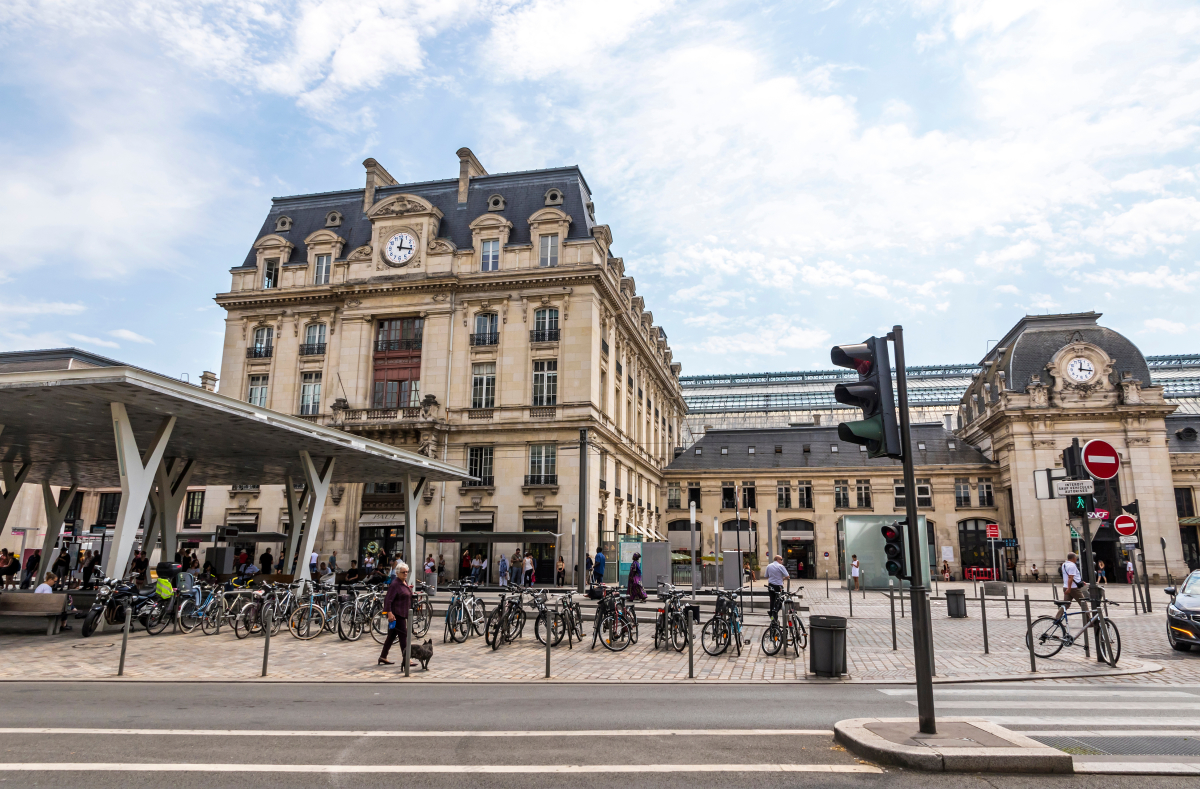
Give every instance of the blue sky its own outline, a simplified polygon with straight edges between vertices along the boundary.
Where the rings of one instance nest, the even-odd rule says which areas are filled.
[[[470,146],[491,173],[579,163],[594,192],[597,213],[688,373],[827,368],[829,348],[903,322],[912,363],[973,362],[1023,314],[1095,309],[1148,353],[1199,352],[1200,9],[1185,2],[695,2],[515,2],[324,0],[290,3],[183,0],[108,2],[9,0],[0,14],[0,348],[13,349],[75,345],[176,376],[219,367],[223,313],[211,303],[255,238],[272,196],[361,187],[363,158],[374,156],[402,181],[455,177],[457,147]]]

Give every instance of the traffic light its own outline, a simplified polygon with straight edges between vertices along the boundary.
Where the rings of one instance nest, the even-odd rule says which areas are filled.
[[[904,536],[903,527],[908,521],[898,521],[880,528],[884,539],[885,569],[888,575],[901,579],[908,578],[904,552]]]
[[[843,441],[866,446],[870,458],[886,457],[903,459],[892,386],[891,369],[886,338],[871,337],[862,343],[834,346],[831,351],[831,359],[835,365],[856,370],[860,376],[858,382],[835,385],[834,396],[837,402],[862,409],[864,418],[859,421],[839,423],[838,436]]]
[[[1089,479],[1090,475],[1086,471],[1083,465],[1081,448],[1076,440],[1073,445],[1065,448],[1062,453],[1063,467],[1066,473],[1066,478],[1070,480],[1083,479]]]
[[[1072,495],[1068,497],[1068,512],[1069,516],[1078,516],[1087,517],[1087,513],[1094,511],[1094,499],[1092,495],[1088,494],[1086,495]]]

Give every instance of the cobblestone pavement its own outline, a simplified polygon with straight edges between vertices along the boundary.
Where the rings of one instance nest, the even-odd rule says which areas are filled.
[[[1111,612],[1122,635],[1121,676],[1084,655],[1081,647],[1067,649],[1054,659],[1039,661],[1037,674],[1030,674],[1025,639],[1024,603],[1010,602],[1011,618],[1006,617],[1003,601],[988,602],[989,654],[983,654],[982,629],[977,601],[970,602],[968,619],[948,619],[944,602],[932,603],[937,677],[943,681],[998,679],[1053,679],[1064,682],[1149,683],[1200,683],[1200,654],[1172,652],[1165,642],[1163,611],[1135,617],[1130,606]],[[250,680],[260,677],[263,646],[262,638],[236,639],[230,630],[218,636],[134,633],[129,640],[125,677],[145,679]],[[79,639],[78,630],[51,637],[32,635],[0,635],[0,679],[58,679],[111,678],[116,674],[121,638],[120,631]],[[368,635],[356,643],[341,642],[331,633],[303,643],[284,632],[271,640],[270,678],[276,680],[320,680],[339,681],[403,679],[400,666],[376,666],[379,647]],[[552,678],[559,681],[687,681],[688,654],[653,648],[651,624],[642,622],[639,642],[620,653],[590,647],[590,622],[586,622],[586,642],[568,650],[565,643],[552,651]],[[545,649],[532,637],[532,620],[523,639],[492,652],[479,637],[462,644],[444,643],[437,619],[428,637],[434,640],[435,654],[428,672],[413,670],[415,681],[542,681],[545,667]],[[912,681],[913,674],[911,619],[897,611],[897,651],[892,650],[888,598],[877,593],[857,599],[847,629],[850,681]],[[759,646],[762,617],[748,618],[749,645],[738,655],[707,656],[696,642],[695,676],[698,681],[823,681],[806,674],[806,658],[764,656]],[[844,589],[840,597],[808,599],[809,614],[848,614]],[[1055,611],[1043,598],[1033,616]]]

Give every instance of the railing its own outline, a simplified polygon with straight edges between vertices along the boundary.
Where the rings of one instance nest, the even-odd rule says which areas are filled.
[[[401,419],[412,419],[419,418],[421,414],[421,408],[384,408],[347,410],[344,417],[345,421],[395,421]]]
[[[470,346],[491,346],[498,345],[499,337],[499,333],[473,333],[469,335],[469,342]]]
[[[532,407],[530,410],[530,418],[537,419],[553,419],[556,415],[556,408],[552,407]]]
[[[418,338],[416,339],[382,340],[376,340],[375,349],[378,352],[406,350],[422,350],[422,339]]]
[[[264,345],[262,346],[254,346],[247,348],[247,352],[246,357],[251,359],[258,358],[271,358],[273,354],[273,345]]]
[[[493,409],[485,409],[482,408],[478,409],[470,409],[468,412],[468,419],[474,420],[481,419],[485,419],[489,420],[493,418],[494,413]]]
[[[324,355],[326,351],[326,343],[306,343],[300,345],[300,355],[303,356]]]
[[[480,487],[494,487],[494,475],[487,475],[485,476],[479,476],[477,480],[463,480],[461,487],[465,488]]]
[[[528,486],[539,485],[558,485],[557,474],[537,474],[533,475],[525,475],[524,480],[524,484]]]
[[[530,342],[558,342],[560,339],[560,329],[554,328],[552,329],[536,329],[530,330]]]
[[[606,356],[608,356],[610,351],[609,344],[606,340],[602,339],[601,347],[602,353]]]
[[[314,423],[319,422],[320,414],[313,413],[315,414],[298,414],[297,417],[306,421]]]
[[[599,489],[602,490],[607,490],[607,484],[606,480],[602,479],[599,482]]]

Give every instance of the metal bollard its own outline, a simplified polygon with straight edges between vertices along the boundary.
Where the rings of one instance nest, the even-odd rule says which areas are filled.
[[[984,651],[985,655],[990,653],[989,647],[987,626],[986,613],[986,594],[984,590],[980,590],[981,616]]]
[[[412,613],[410,608],[409,616],[405,617],[406,636],[406,645],[403,651],[404,669],[404,677],[410,677],[411,665],[412,628],[411,627]]]
[[[1051,585],[1052,591],[1052,597],[1053,601],[1058,601],[1057,585],[1052,583]]]
[[[890,603],[891,615],[891,626],[893,646],[893,651],[897,651],[896,613],[894,591],[894,581],[889,578],[889,585],[888,594]]]
[[[546,620],[546,627],[544,628],[545,636],[545,678],[550,678],[551,674],[551,644],[552,640],[551,629],[551,624],[549,615],[547,613]]]
[[[826,596],[828,600],[830,597],[829,578],[828,570],[825,574]]]
[[[900,601],[901,619],[905,619],[905,610],[904,595],[901,589],[899,595]]]
[[[132,607],[131,603],[127,601],[125,607],[125,616],[120,657],[119,663],[118,676],[123,676],[126,656],[127,642],[130,630],[132,614]]]
[[[685,608],[685,621],[687,629],[688,657],[689,679],[694,679],[694,640],[693,611],[691,607]]]
[[[1009,598],[1006,592],[1005,598],[1006,618],[1011,618],[1009,607]],[[1015,591],[1014,594],[1015,597]]]
[[[268,668],[270,641],[274,612],[272,607],[267,607],[263,613],[264,649],[261,677],[266,677],[268,673]]]
[[[849,617],[853,618],[853,591],[851,583],[848,578],[847,583],[849,606]]]
[[[1036,672],[1036,656],[1034,650],[1032,631],[1032,622],[1030,600],[1028,590],[1026,590],[1024,597],[1027,626],[1027,642],[1030,660],[1031,672]]]

